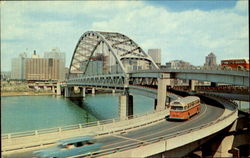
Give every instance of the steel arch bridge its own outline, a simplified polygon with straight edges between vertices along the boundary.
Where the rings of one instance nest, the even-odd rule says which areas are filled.
[[[71,60],[68,79],[83,76],[99,75],[118,74],[124,74],[129,71],[136,70],[146,70],[159,69],[158,67],[152,59],[140,46],[127,36],[120,33],[112,32],[86,31],[80,38],[77,43]]]

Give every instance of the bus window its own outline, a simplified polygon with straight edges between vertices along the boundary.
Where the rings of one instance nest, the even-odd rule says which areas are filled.
[[[183,110],[183,107],[181,106],[172,106],[171,109],[174,110]]]

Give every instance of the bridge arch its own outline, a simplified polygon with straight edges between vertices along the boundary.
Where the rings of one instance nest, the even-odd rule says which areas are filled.
[[[159,69],[158,67],[149,55],[143,51],[143,49],[136,44],[133,40],[126,36],[120,33],[112,32],[87,31],[81,36],[76,45],[71,61],[69,71],[69,78],[73,78],[82,75],[101,75],[105,74],[126,73],[131,70]]]

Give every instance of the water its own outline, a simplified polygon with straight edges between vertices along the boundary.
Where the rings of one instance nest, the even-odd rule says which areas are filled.
[[[119,94],[100,94],[92,96],[88,94],[85,99],[77,99],[72,100],[59,96],[25,96],[5,97],[1,97],[1,113],[2,133],[9,133],[18,132],[41,129],[59,127],[67,125],[77,124],[81,123],[90,122],[118,117],[118,107]],[[138,96],[134,95],[134,114],[142,114],[153,111],[153,99],[148,98],[143,96]]]

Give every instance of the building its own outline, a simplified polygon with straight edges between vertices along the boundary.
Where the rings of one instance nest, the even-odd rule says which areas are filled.
[[[59,51],[61,50],[58,49],[52,49],[52,51],[44,53],[44,58],[40,58],[38,54],[37,54],[35,50],[31,56],[31,58],[27,58],[27,54],[25,53],[20,54],[18,58],[16,58],[12,59],[12,64],[11,79],[25,80],[32,81],[52,81],[50,80],[56,81],[61,80],[59,81],[65,80],[65,54]]]
[[[59,80],[59,59],[47,58],[28,58],[27,57],[25,66],[26,76],[25,75],[26,80],[31,81],[55,81]]]
[[[19,55],[17,58],[13,58],[11,61],[11,79],[20,80],[24,80],[25,78],[25,69],[24,69],[27,56],[26,52],[20,54]]]
[[[103,74],[103,61],[93,60],[89,60],[91,61],[85,61],[80,64],[80,69],[83,71],[81,72],[85,72],[86,75],[99,75]],[[87,65],[88,65],[86,72],[85,70]]]
[[[155,63],[159,66],[161,65],[161,49],[148,49],[148,55],[151,56]]]
[[[65,69],[65,53],[60,51],[60,49],[58,48],[53,48],[51,51],[47,52],[44,53],[44,58],[48,58],[59,59],[59,71],[58,69],[59,73],[58,71],[59,75],[59,80],[65,80],[65,72],[66,74]]]
[[[190,68],[195,67],[188,62],[181,60],[173,60],[171,61],[166,63],[166,68],[170,68],[174,69],[179,68]]]
[[[204,67],[216,67],[217,66],[216,61],[216,55],[215,57],[214,53],[211,52],[207,57],[206,55]]]
[[[1,80],[9,80],[11,77],[11,71],[4,71],[6,72],[1,72]]]

